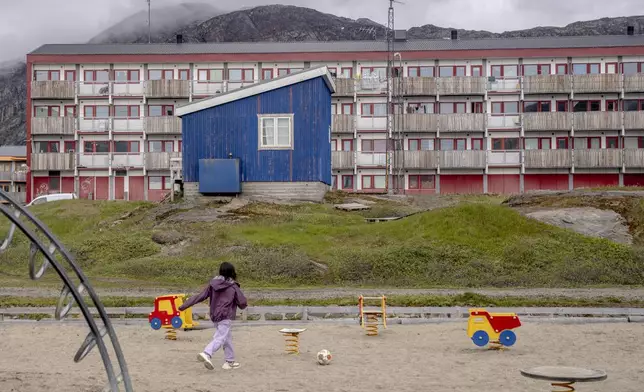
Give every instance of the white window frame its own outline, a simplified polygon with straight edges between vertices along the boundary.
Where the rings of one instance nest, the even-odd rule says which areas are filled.
[[[293,138],[294,140],[294,114],[258,114],[258,150],[292,150],[294,145]],[[275,143],[277,143],[277,129],[278,119],[289,119],[289,141],[288,145],[263,145],[262,129],[264,120],[273,119],[274,122],[273,127],[275,133],[274,136]]]

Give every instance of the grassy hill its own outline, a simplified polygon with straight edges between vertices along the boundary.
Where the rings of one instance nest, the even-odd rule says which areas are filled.
[[[226,260],[235,263],[245,287],[319,286],[323,285],[409,287],[455,286],[462,287],[556,287],[603,285],[636,285],[644,283],[644,258],[628,247],[605,240],[591,238],[528,219],[493,198],[469,198],[454,206],[416,214],[400,220],[384,223],[365,223],[363,213],[338,212],[329,204],[308,204],[296,206],[255,203],[224,213],[215,205],[196,208],[181,206],[158,206],[150,203],[69,201],[36,206],[33,210],[71,250],[86,273],[95,279],[161,284],[200,285],[215,272],[219,262]],[[10,250],[0,256],[0,279],[18,281],[27,279],[28,242],[19,234]],[[412,208],[379,200],[367,214],[408,212]],[[3,219],[0,234],[5,234],[8,226]]]

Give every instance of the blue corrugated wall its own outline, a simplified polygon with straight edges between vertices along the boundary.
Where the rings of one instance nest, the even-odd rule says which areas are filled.
[[[331,94],[322,77],[313,79],[187,115],[182,118],[183,158],[183,176],[185,182],[198,182],[199,159],[237,158],[241,160],[241,180],[245,182],[321,182],[331,185],[331,161],[330,138],[331,114]],[[293,150],[258,150],[258,114],[280,114],[283,113],[294,113]]]

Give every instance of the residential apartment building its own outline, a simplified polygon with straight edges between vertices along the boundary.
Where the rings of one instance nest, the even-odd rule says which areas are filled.
[[[27,155],[25,146],[0,146],[0,188],[10,196],[19,202],[25,202],[26,196]]]
[[[102,199],[161,200],[172,187],[171,165],[181,157],[181,122],[173,116],[176,106],[306,68],[326,64],[334,75],[337,89],[332,100],[332,171],[334,188],[352,192],[384,192],[393,186],[408,193],[515,193],[543,189],[561,190],[610,185],[644,185],[644,36],[554,37],[509,39],[396,41],[395,81],[397,103],[390,125],[387,118],[386,42],[338,42],[246,43],[115,45],[45,45],[28,55],[28,199],[47,192],[77,192],[80,198]]]

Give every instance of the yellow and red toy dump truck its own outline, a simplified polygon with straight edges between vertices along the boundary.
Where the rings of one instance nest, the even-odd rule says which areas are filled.
[[[158,330],[161,328],[167,328],[178,329],[182,328],[185,330],[193,328],[199,323],[193,321],[191,308],[184,311],[179,311],[178,309],[183,303],[185,298],[185,294],[173,294],[155,298],[154,309],[149,315],[148,319],[151,326],[154,330]]]
[[[484,309],[470,309],[467,332],[475,345],[482,347],[490,343],[508,347],[514,345],[517,339],[516,334],[511,330],[521,326],[521,322],[515,313],[490,313]]]

